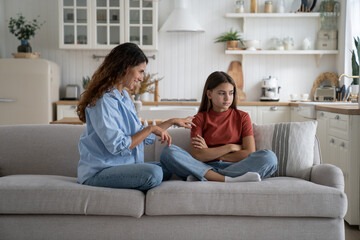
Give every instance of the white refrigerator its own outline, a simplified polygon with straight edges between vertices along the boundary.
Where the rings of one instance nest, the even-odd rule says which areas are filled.
[[[60,69],[56,63],[42,59],[0,59],[0,125],[33,124],[48,124],[55,119],[55,104],[59,99]]]

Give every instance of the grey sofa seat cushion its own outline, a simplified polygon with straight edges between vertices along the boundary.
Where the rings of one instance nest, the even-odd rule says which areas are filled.
[[[143,192],[137,190],[125,189],[115,189],[87,186],[76,183],[76,178],[70,177],[50,175],[12,175],[0,178],[0,190],[1,194],[0,203],[0,214],[66,214],[89,215],[115,215],[122,216],[141,217],[144,213],[145,196]]]
[[[148,191],[146,199],[145,215],[227,215],[250,216],[261,216],[304,217],[322,217],[343,218],[346,212],[347,206],[347,197],[343,192],[337,189],[320,185],[301,179],[286,177],[279,177],[275,178],[270,178],[257,183],[231,183],[209,182],[194,182],[172,181],[164,182],[159,186]]]

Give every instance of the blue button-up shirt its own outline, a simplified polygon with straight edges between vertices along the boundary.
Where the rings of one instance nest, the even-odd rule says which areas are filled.
[[[128,93],[124,89],[121,93],[116,89],[109,93],[105,93],[101,98],[96,101],[96,105],[92,107],[87,107],[85,111],[86,117],[86,129],[82,134],[79,141],[79,145],[80,159],[78,167],[78,182],[81,184],[101,170],[110,167],[120,165],[140,163],[144,163],[144,145],[151,144],[155,141],[155,135],[151,134],[140,144],[131,150],[129,148],[131,144],[131,136],[135,134],[144,128],[137,117],[134,105]]]

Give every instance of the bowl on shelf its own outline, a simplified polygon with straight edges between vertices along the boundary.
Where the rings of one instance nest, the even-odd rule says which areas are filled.
[[[247,50],[255,50],[259,48],[260,42],[259,40],[245,40],[243,41],[245,46]]]

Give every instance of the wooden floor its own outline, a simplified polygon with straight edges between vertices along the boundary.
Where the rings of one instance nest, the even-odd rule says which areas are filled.
[[[359,226],[351,226],[347,223],[345,221],[345,240],[360,240],[360,233]]]

